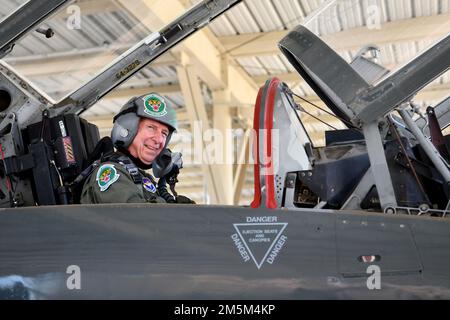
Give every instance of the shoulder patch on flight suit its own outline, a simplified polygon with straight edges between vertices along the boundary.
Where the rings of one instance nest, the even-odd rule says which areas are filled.
[[[142,183],[144,188],[149,191],[153,193],[156,193],[156,188],[155,186],[149,178],[143,178]]]
[[[100,189],[100,191],[104,191],[108,189],[110,185],[111,185],[118,180],[120,176],[114,166],[115,165],[109,164],[104,164],[98,169],[96,177],[96,180]]]

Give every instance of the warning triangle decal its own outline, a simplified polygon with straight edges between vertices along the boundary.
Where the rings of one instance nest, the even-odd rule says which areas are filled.
[[[288,223],[237,223],[233,225],[258,269],[263,265],[272,249],[282,234]]]

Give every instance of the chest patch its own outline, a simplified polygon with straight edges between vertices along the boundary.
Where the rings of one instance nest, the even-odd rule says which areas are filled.
[[[105,164],[100,167],[97,172],[96,180],[100,189],[101,193],[102,192],[106,190],[114,183],[118,180],[120,176],[114,166],[114,165],[109,164]]]
[[[143,178],[142,183],[143,187],[148,191],[154,193],[156,193],[156,188],[155,186],[150,179],[146,178]]]

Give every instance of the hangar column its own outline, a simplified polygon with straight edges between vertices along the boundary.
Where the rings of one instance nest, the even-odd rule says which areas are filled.
[[[234,151],[234,142],[232,129],[231,104],[230,94],[228,90],[222,90],[213,92],[213,128],[215,129],[217,138],[214,142],[215,146],[214,150],[215,150],[220,154],[216,154],[217,163],[212,166],[220,181],[221,189],[222,204],[233,205],[233,163],[235,162]]]
[[[208,195],[207,203],[214,204],[222,203],[221,190],[221,185],[219,180],[219,176],[211,165],[212,160],[208,151],[204,135],[205,132],[211,132],[211,130],[204,102],[198,77],[194,68],[186,63],[186,59],[183,59],[182,66],[177,66],[177,72],[181,88],[183,94],[193,136],[193,142],[194,162],[199,161],[201,166],[206,184],[206,191]]]

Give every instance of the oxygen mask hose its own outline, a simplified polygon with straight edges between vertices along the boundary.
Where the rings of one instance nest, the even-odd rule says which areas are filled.
[[[167,203],[175,203],[176,201],[174,197],[167,191],[167,184],[166,179],[167,178],[163,177],[159,179],[158,184],[158,190],[159,196],[163,198]]]

